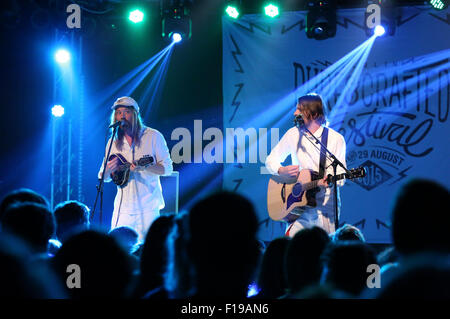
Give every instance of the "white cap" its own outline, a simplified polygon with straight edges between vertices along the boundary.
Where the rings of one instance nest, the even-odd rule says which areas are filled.
[[[122,97],[121,97],[116,100],[111,108],[113,110],[114,110],[119,107],[130,107],[134,108],[139,114],[139,107],[137,103],[133,98],[126,96]]]

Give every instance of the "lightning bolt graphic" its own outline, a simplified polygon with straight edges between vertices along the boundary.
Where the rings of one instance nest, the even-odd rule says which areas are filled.
[[[231,53],[238,67],[238,69],[235,69],[235,72],[244,73],[244,71],[239,61],[237,56],[240,55],[242,55],[242,53],[239,48],[235,40],[231,34],[230,36],[231,40],[236,50],[235,51],[231,51]]]
[[[392,185],[399,181],[407,176],[405,173],[413,166],[410,166],[405,169],[399,172],[398,173],[398,174],[400,177],[388,185]]]
[[[241,103],[242,102],[236,101],[236,100],[242,89],[244,85],[244,83],[239,83],[234,86],[238,88],[234,96],[233,100],[231,104],[233,106],[235,106],[235,109],[230,119],[229,120],[230,123],[234,118],[239,107]]]

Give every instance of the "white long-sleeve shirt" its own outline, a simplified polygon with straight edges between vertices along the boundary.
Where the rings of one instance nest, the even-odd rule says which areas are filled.
[[[298,127],[293,127],[287,131],[268,156],[265,163],[267,169],[271,174],[278,175],[278,171],[287,157],[291,154],[292,165],[299,165],[299,170],[306,169],[310,169],[319,173],[320,153],[320,144],[316,144],[314,139],[307,133],[300,133]],[[328,136],[327,147],[346,168],[346,161],[345,157],[346,151],[346,145],[344,137],[340,134],[332,129],[328,128]],[[332,189],[328,187],[319,192],[316,196],[318,206],[323,206],[323,213],[331,214],[334,210],[332,196]],[[325,164],[325,174],[329,174],[333,175],[333,168],[330,161],[327,157]],[[323,131],[323,125],[314,134],[320,141]],[[345,172],[339,165],[337,169],[337,175]],[[344,184],[344,179],[338,182],[339,187]]]
[[[123,187],[117,187],[117,192],[114,203],[114,215],[118,212],[126,214],[138,214],[162,209],[165,205],[160,182],[159,175],[152,172],[147,168],[143,167],[138,167],[133,171],[131,171],[128,183]],[[130,146],[126,140],[123,143],[122,150],[118,150],[114,142],[111,149],[111,154],[119,153],[130,163],[135,160],[138,160],[147,155],[154,157],[156,163],[161,164],[164,168],[164,175],[170,175],[173,170],[172,162],[166,142],[163,136],[159,131],[148,127],[143,130],[139,146]],[[97,177],[101,178],[103,169],[103,162]],[[111,181],[111,176],[105,176],[105,182]],[[105,155],[112,140],[111,139],[107,143]]]

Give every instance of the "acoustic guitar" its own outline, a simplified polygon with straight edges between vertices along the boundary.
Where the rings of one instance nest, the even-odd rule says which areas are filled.
[[[129,179],[130,173],[130,168],[131,164],[120,154],[116,153],[111,155],[108,160],[109,161],[113,160],[114,158],[118,158],[120,163],[118,169],[110,176],[115,184],[121,187],[125,187]],[[137,166],[145,167],[149,165],[154,165],[154,159],[151,155],[147,155],[136,161],[132,162]]]
[[[284,221],[290,223],[296,220],[304,212],[309,208],[317,206],[315,195],[321,190],[318,186],[318,173],[312,171],[307,169],[302,169],[297,177],[288,178],[275,175],[271,177],[268,184],[267,199],[267,205],[270,218],[275,221]],[[327,182],[331,184],[344,178],[351,179],[364,177],[366,174],[364,167],[349,170],[349,173],[338,174],[335,179],[332,175],[328,175]]]

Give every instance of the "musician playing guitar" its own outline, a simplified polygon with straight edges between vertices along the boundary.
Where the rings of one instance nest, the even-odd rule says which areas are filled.
[[[111,124],[120,122],[116,137],[112,143],[111,155],[108,159],[105,174],[105,182],[113,181],[118,185],[114,205],[114,209],[111,224],[111,229],[121,226],[130,226],[138,232],[140,240],[144,240],[147,231],[152,223],[159,215],[160,210],[164,207],[164,201],[159,176],[164,175],[169,175],[173,172],[172,163],[165,139],[159,131],[143,125],[139,112],[139,107],[136,101],[130,97],[122,97],[117,99],[112,108]],[[103,167],[103,163],[97,176],[101,177]],[[111,140],[110,138],[105,149],[108,150]],[[141,165],[137,163],[146,163],[146,165]],[[126,173],[124,178],[124,169]]]
[[[327,174],[334,174],[330,159],[320,154],[321,145],[317,143],[312,137],[299,126],[289,129],[273,149],[266,160],[266,166],[270,173],[277,175],[282,179],[295,179],[311,175],[312,180],[316,179],[318,188],[309,191],[308,196],[316,201],[311,207],[307,207],[298,214],[296,219],[289,218],[286,236],[292,237],[301,229],[316,226],[323,228],[328,233],[335,232],[334,219],[334,197],[332,192],[333,182],[329,185],[327,181]],[[306,127],[345,165],[346,144],[343,136],[332,129],[325,126],[326,121],[323,102],[319,94],[311,93],[299,98],[294,115],[296,117],[301,116]],[[290,154],[293,165],[284,166],[281,165]],[[337,186],[343,186],[344,179],[337,182]],[[338,167],[337,174],[344,173],[343,169]]]

